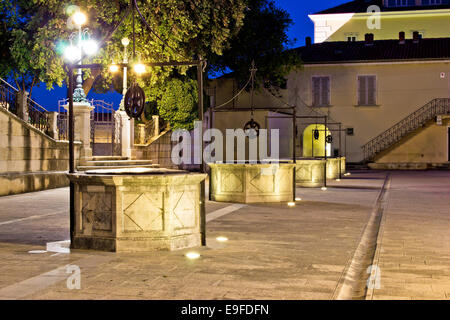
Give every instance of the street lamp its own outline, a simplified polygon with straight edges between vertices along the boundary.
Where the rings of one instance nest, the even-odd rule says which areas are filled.
[[[119,108],[120,111],[125,111],[124,103],[127,90],[127,69],[128,59],[127,46],[129,45],[130,41],[127,37],[124,37],[121,41],[121,42],[124,47],[124,52],[123,61],[124,65],[123,76],[123,95]]]
[[[82,62],[83,52],[88,56],[94,55],[98,50],[98,45],[96,41],[90,38],[91,34],[88,28],[82,29],[82,26],[87,22],[87,18],[85,14],[80,11],[78,11],[72,15],[72,20],[78,27],[78,31],[71,34],[69,38],[70,44],[65,50],[64,55],[67,60],[72,63],[78,61],[78,65],[81,66]],[[86,102],[86,96],[82,86],[83,81],[82,76],[82,69],[78,67],[77,72],[76,83],[76,87],[73,94],[73,98],[74,102]],[[78,38],[78,42],[75,46],[73,43],[75,38]]]

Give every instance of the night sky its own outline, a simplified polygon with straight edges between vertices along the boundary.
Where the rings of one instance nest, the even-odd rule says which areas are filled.
[[[289,12],[294,23],[289,30],[289,36],[291,40],[296,39],[292,47],[296,47],[304,45],[305,37],[309,36],[313,37],[313,30],[314,30],[312,21],[308,18],[308,14],[314,13],[349,1],[351,0],[316,0],[312,1],[296,0],[275,0],[278,6]],[[58,105],[58,100],[65,98],[67,94],[66,86],[61,88],[56,86],[53,90],[49,91],[45,88],[45,84],[40,86],[33,89],[33,99],[49,111],[57,111]],[[88,98],[91,99],[95,99],[104,100],[109,103],[113,102],[116,109],[119,104],[122,97],[120,93],[112,92],[114,93],[102,94],[89,93]]]

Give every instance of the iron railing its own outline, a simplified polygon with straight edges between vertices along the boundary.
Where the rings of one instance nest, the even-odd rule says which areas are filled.
[[[49,127],[48,111],[36,102],[28,97],[26,100],[28,113],[28,119],[23,120],[28,120],[27,122],[39,130],[45,133],[48,131]],[[19,90],[15,88],[2,79],[0,77],[0,106],[6,109],[12,113],[18,116],[18,111],[17,107],[19,102],[18,100],[19,94]]]
[[[135,144],[140,145],[148,144],[150,141],[155,135],[155,128],[156,124],[154,120],[152,119],[145,123],[135,125],[135,135],[134,140],[135,138]],[[142,131],[142,126],[144,126],[144,128]]]
[[[12,113],[17,115],[17,101],[18,93],[19,91],[15,88],[2,79],[0,77],[0,106],[4,108]]]
[[[39,130],[43,132],[48,132],[49,128],[49,122],[48,111],[30,98],[27,98],[28,111],[29,123]]]
[[[407,135],[409,133],[424,125],[429,121],[439,115],[450,114],[450,98],[439,98],[432,100],[425,105],[391,127],[376,137],[371,140],[362,147],[364,154],[364,161],[371,161],[375,155],[391,146]]]

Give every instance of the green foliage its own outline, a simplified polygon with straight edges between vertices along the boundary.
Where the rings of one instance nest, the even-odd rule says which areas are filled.
[[[149,62],[154,61],[189,60],[198,55],[207,56],[212,53],[221,54],[231,36],[237,33],[243,21],[245,4],[243,0],[140,0],[138,4],[142,13],[154,31],[164,42],[159,40],[145,28],[136,12],[136,51],[143,61]],[[66,75],[62,58],[62,47],[68,44],[69,35],[76,30],[68,28],[71,1],[63,0],[2,0],[0,8],[1,43],[4,49],[0,58],[0,76],[7,77],[12,75],[23,90],[29,89],[34,83],[45,82],[50,90],[54,84],[62,85]],[[107,38],[122,18],[130,2],[129,0],[80,0],[75,3],[89,16],[87,25],[93,33],[93,38],[100,40]],[[96,88],[106,90],[112,86],[112,78],[107,67],[113,60],[117,61],[121,59],[120,54],[123,50],[120,40],[125,36],[131,39],[132,27],[130,15],[94,58],[84,60],[85,63],[95,62],[104,65],[100,79],[96,84]],[[141,82],[147,86],[161,86],[175,72],[185,74],[187,69],[168,67],[155,69]],[[91,77],[91,72],[84,72],[84,78]],[[156,96],[149,96],[150,100],[155,100]],[[153,90],[146,90],[149,95]]]
[[[197,84],[195,80],[186,77],[183,79],[177,79],[179,78],[172,79],[167,82],[161,98],[158,103],[159,115],[170,124],[172,129],[179,129],[181,128],[189,130],[193,129],[193,121],[198,117],[198,105]]]
[[[286,11],[277,7],[273,1],[269,0],[247,0],[248,6],[243,25],[238,34],[232,38],[229,48],[223,51],[223,55],[212,55],[209,59],[211,67],[210,72],[226,72],[232,70],[234,79],[235,78],[241,86],[246,83],[250,74],[249,70],[254,60],[258,70],[256,74],[258,83],[262,83],[266,86],[284,87],[286,83],[286,77],[293,68],[300,67],[301,63],[300,59],[296,53],[287,49],[290,43],[287,33],[289,27],[292,23],[290,16]]]

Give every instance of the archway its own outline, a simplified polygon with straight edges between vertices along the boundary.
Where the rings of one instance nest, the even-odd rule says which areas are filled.
[[[303,157],[325,157],[325,142],[326,136],[331,135],[329,129],[322,124],[310,124],[303,132]],[[331,158],[331,143],[326,143],[326,156]],[[318,139],[315,139],[314,134],[314,130],[318,130],[319,136],[318,134]]]

